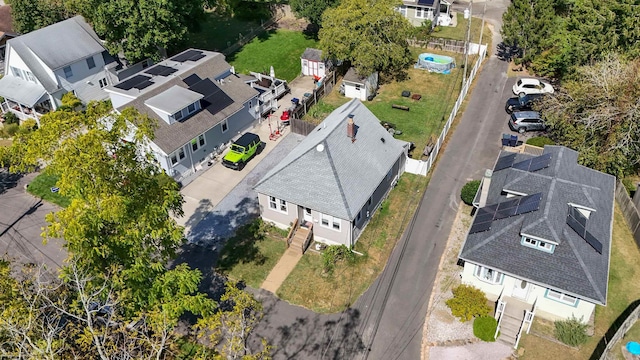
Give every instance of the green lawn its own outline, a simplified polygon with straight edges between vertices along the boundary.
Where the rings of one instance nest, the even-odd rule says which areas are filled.
[[[207,12],[204,20],[200,24],[201,28],[199,32],[190,33],[186,45],[187,48],[191,47],[200,49],[216,51],[222,51],[237,42],[240,35],[247,35],[254,29],[259,28],[260,23],[242,20],[232,17],[219,15],[212,12]]]
[[[378,95],[371,101],[363,102],[381,121],[393,123],[403,134],[396,137],[402,140],[415,143],[418,151],[414,152],[414,157],[420,157],[422,151],[432,135],[437,138],[442,129],[457,98],[462,83],[462,71],[460,67],[454,68],[449,75],[433,73],[411,67],[408,71],[408,79],[398,82],[393,82],[381,85],[378,91]],[[331,94],[321,100],[317,106],[312,107],[305,120],[318,124],[330,113],[336,108],[349,100],[338,93],[338,86],[336,86]],[[456,58],[457,65],[463,61],[463,55],[422,48],[411,48],[412,55],[416,60],[420,53],[427,52],[442,54]],[[400,95],[405,89],[413,94],[419,94],[423,97],[417,101]],[[393,104],[401,105],[409,107],[409,112],[392,108]]]
[[[285,30],[280,29],[267,32],[255,38],[235,53],[227,56],[227,61],[234,66],[237,72],[249,74],[249,71],[269,73],[270,66],[274,67],[276,77],[290,81],[297,77],[301,72],[300,58],[306,47],[317,47],[317,41],[307,37],[300,32]]]
[[[62,207],[67,207],[70,203],[70,199],[62,195],[58,192],[51,192],[51,188],[56,186],[56,182],[57,182],[59,178],[57,175],[53,175],[43,172],[34,178],[27,188],[28,192],[35,196],[42,198],[42,199],[56,204]]]
[[[248,285],[254,288],[258,289],[264,280],[286,250],[285,234],[280,230],[266,225],[260,220],[257,220],[238,229],[235,236],[227,241],[221,252],[220,257],[216,265],[216,271],[227,276],[233,280],[238,281],[243,281]]]
[[[466,38],[468,26],[468,20],[465,20],[462,13],[457,13],[457,27],[448,27],[440,26],[435,28],[431,35],[434,37],[458,40],[465,40]],[[477,43],[479,40],[482,21],[480,18],[472,17],[471,30],[470,38],[471,42]],[[487,22],[485,20],[485,29],[482,42],[485,43],[490,42],[491,38],[491,34],[486,27]]]
[[[631,303],[640,298],[640,288],[634,280],[640,275],[640,251],[636,245],[632,235],[617,205],[616,204],[613,229],[612,250],[610,264],[609,283],[606,307],[596,305],[595,318],[595,334],[582,346],[577,350],[549,341],[534,335],[524,335],[519,345],[524,354],[519,359],[527,360],[536,359],[570,359],[581,360],[590,358],[603,336],[615,321]],[[534,319],[533,330],[538,329],[544,333],[552,333],[552,324],[547,322],[541,323]],[[638,341],[639,333],[635,329],[631,336],[636,336],[633,340]]]
[[[308,250],[276,293],[279,297],[293,304],[303,306],[317,312],[327,313],[340,311],[354,303],[359,296],[371,285],[385,267],[390,254],[415,210],[428,181],[425,177],[404,173],[400,179],[397,186],[392,190],[390,196],[376,212],[359,239],[355,247],[356,251],[365,254],[358,257],[356,263],[352,265],[342,262],[337,263],[332,275],[323,273],[322,256]]]

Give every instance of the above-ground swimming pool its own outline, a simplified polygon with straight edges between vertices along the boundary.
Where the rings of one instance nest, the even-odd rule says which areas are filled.
[[[423,53],[418,56],[418,60],[414,67],[420,69],[425,69],[431,72],[436,72],[445,74],[449,74],[451,69],[455,68],[455,59],[451,57],[447,56],[428,53]]]

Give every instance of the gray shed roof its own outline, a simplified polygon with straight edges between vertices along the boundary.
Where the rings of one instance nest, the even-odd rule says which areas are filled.
[[[364,77],[358,74],[355,68],[351,67],[343,77],[343,81],[345,81],[358,84],[364,84],[366,80],[367,77]]]
[[[578,152],[565,147],[545,145],[544,154],[551,154],[551,160],[548,167],[535,171],[526,171],[510,167],[494,171],[490,183],[487,206],[507,200],[505,190],[527,194],[543,193],[538,210],[493,221],[489,230],[468,235],[460,254],[460,259],[492,268],[505,273],[600,304],[606,304],[615,182],[615,177],[577,164]],[[596,210],[589,215],[586,228],[603,245],[602,254],[597,252],[567,224],[569,203]],[[521,238],[523,234],[557,244],[553,254],[521,245]],[[518,154],[514,163],[532,158],[532,155]],[[511,154],[504,152],[498,158]]]
[[[306,48],[304,52],[301,57],[303,59],[314,61],[321,61],[322,59],[322,51],[318,49],[312,48]]]
[[[32,72],[49,93],[58,89],[57,84],[49,76],[40,61],[52,70],[56,70],[93,55],[106,51],[100,40],[92,29],[81,16],[77,16],[11,39],[7,42],[19,55]]]
[[[152,76],[154,84],[144,89],[136,99],[116,109],[121,112],[124,108],[132,107],[154,119],[158,120],[158,125],[153,142],[167,154],[169,154],[201,134],[212,128],[224,120],[242,109],[248,100],[258,95],[257,91],[253,89],[233,74],[225,78],[223,84],[213,80],[231,67],[220,53],[203,51],[204,57],[198,59],[193,62],[189,61],[179,66],[179,70],[170,76]],[[144,103],[162,93],[175,86],[197,92],[207,92],[201,101],[202,109],[185,120],[169,124],[163,120]],[[145,70],[147,73],[158,66],[168,66],[176,63],[170,59],[161,62]],[[126,93],[138,90],[134,88],[130,90],[123,90],[112,86],[110,89],[115,92]]]
[[[177,85],[175,85],[160,93],[152,97],[145,101],[145,105],[152,107],[166,113],[166,114],[171,115],[204,97],[204,95],[198,93]]]
[[[20,78],[12,76],[5,76],[0,79],[0,96],[14,101],[20,103],[29,107],[33,107],[46,92],[44,88],[38,84],[28,81],[26,81]]]
[[[359,100],[354,99],[335,110],[277,165],[268,172],[254,187],[257,192],[303,206],[343,219],[353,220],[357,214],[396,162],[404,153],[404,142],[394,139],[380,124],[379,120]],[[346,135],[347,119],[350,114],[354,115],[354,122],[357,128],[355,142]]]

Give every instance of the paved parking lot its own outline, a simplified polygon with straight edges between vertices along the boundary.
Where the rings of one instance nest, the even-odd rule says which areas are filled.
[[[42,230],[46,225],[45,214],[58,210],[57,206],[37,199],[25,191],[24,186],[34,178],[37,174],[29,174],[23,177],[0,170],[0,255],[24,264],[44,264],[54,268],[61,267],[66,256],[62,241],[57,239],[49,240],[45,246],[41,236]]]
[[[296,79],[290,84],[291,92],[279,100],[280,107],[270,120],[264,120],[253,128],[248,130],[259,135],[262,141],[266,143],[264,150],[249,162],[241,172],[225,168],[219,161],[213,165],[181,190],[185,201],[183,206],[184,216],[176,219],[179,224],[185,226],[186,237],[192,242],[203,242],[208,243],[223,236],[228,236],[232,234],[234,228],[254,217],[260,212],[257,206],[257,195],[253,192],[252,187],[262,176],[297,144],[299,137],[294,136],[283,145],[278,144],[291,137],[288,126],[282,129],[280,137],[274,140],[269,140],[269,134],[277,128],[280,116],[290,105],[293,97],[301,98],[303,94],[312,90],[314,85],[312,77],[307,76]],[[269,157],[268,167],[260,165]],[[206,222],[199,226],[204,217],[208,217]],[[276,154],[270,155],[275,148],[279,149]],[[255,199],[254,205],[248,199]],[[242,183],[238,190],[232,191]],[[261,170],[253,171],[260,166]],[[234,222],[226,222],[230,219]]]

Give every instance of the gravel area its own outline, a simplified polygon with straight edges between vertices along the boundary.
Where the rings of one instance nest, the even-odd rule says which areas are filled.
[[[256,183],[273,167],[305,138],[301,135],[290,133],[278,143],[274,149],[207,215],[192,229],[188,236],[189,242],[204,246],[217,248],[223,244],[225,239],[233,236],[235,229],[251,221],[259,216],[259,205],[257,195],[253,189]]]
[[[462,268],[457,265],[458,254],[464,242],[468,228],[472,220],[471,207],[460,203],[447,243],[447,247],[443,255],[432,293],[423,331],[422,359],[473,360],[495,360],[511,358],[513,351],[511,347],[500,342],[486,343],[479,340],[473,334],[472,321],[462,323],[452,315],[445,302],[452,297],[451,289],[460,284]]]

